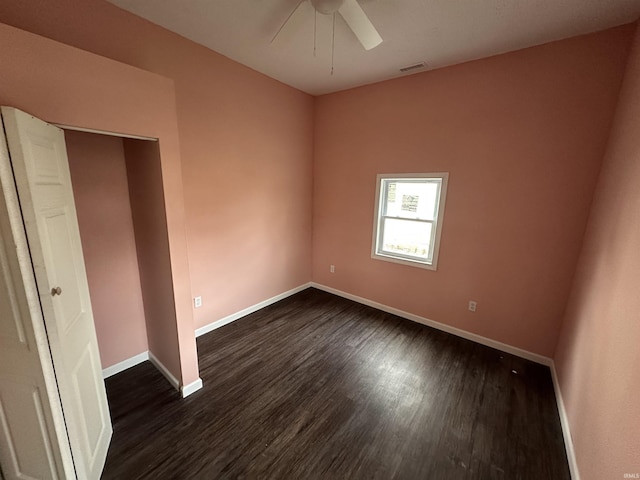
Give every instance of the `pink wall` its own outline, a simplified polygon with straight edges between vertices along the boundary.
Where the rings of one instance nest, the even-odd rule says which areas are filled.
[[[101,359],[103,369],[148,350],[146,327],[131,210],[122,138],[66,130],[65,135],[82,244]]]
[[[169,358],[174,355],[174,361],[178,360],[175,350],[170,349],[167,339],[177,339],[177,334],[173,287],[171,280],[171,266],[169,260],[169,247],[164,199],[162,187],[162,174],[158,142],[124,139],[124,148],[135,239],[145,318],[149,350],[158,358]]]
[[[548,357],[553,354],[625,65],[632,27],[624,27],[321,97],[316,100],[315,119],[313,281]],[[410,173],[450,171],[438,269],[432,271],[370,259],[376,173]],[[467,311],[468,300],[478,301],[477,313]],[[334,274],[329,273],[329,264],[337,266]]]
[[[560,387],[568,417],[581,478],[591,480],[623,478],[624,473],[640,474],[640,346],[640,72],[640,30],[637,30],[608,146],[595,197],[555,359]]]
[[[0,23],[0,62],[2,69],[0,80],[0,104],[17,107],[50,122],[84,127],[102,131],[121,132],[160,139],[160,148],[169,237],[174,295],[178,325],[178,343],[172,338],[165,339],[168,349],[175,353],[169,358],[160,358],[167,368],[187,385],[198,378],[197,355],[193,329],[193,321],[190,297],[191,293],[185,236],[185,220],[179,146],[173,82],[169,79],[122,64],[4,25]]]
[[[203,307],[194,311],[196,328],[307,282],[311,276],[311,181],[313,130],[313,98],[238,64],[218,54],[141,19],[102,0],[59,0],[55,2],[0,2],[0,21],[171,78],[175,84],[185,198],[189,263],[193,295],[203,296]]]

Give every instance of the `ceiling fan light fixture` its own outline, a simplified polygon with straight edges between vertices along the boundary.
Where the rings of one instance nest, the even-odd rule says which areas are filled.
[[[340,9],[344,2],[344,0],[310,0],[310,2],[316,11],[322,14],[328,15],[336,12]]]
[[[333,42],[335,39],[335,30],[336,12],[340,15],[366,50],[370,50],[383,42],[381,37],[359,4],[357,0],[308,0],[316,12],[327,15],[333,15]],[[300,0],[297,5],[284,22],[275,34],[271,41],[273,43],[288,22],[307,0]],[[314,26],[314,43],[315,41],[315,24]],[[315,54],[315,42],[314,44],[314,56]]]

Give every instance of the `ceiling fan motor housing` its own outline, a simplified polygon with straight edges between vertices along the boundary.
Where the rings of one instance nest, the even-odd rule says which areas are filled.
[[[332,14],[339,10],[345,0],[310,0],[311,3],[315,10],[322,14],[329,15],[327,14]]]

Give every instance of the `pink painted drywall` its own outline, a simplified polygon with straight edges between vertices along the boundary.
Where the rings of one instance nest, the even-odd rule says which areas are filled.
[[[548,357],[553,354],[625,65],[632,28],[627,26],[607,31],[316,98],[314,180],[313,281]],[[371,259],[375,182],[377,173],[413,173],[450,172],[438,268],[437,272]],[[467,310],[469,299],[479,302],[476,314]],[[329,272],[330,263],[336,266],[335,274]]]
[[[581,480],[622,479],[625,473],[640,475],[640,375],[638,369],[640,365],[640,167],[640,30],[637,30],[615,118],[595,197],[555,359],[560,388],[568,418]]]
[[[123,143],[122,138],[66,130],[65,135],[77,214],[97,336],[103,369],[109,367],[148,350],[147,335],[131,210]]]
[[[0,63],[2,67],[0,78],[0,103],[17,107],[52,123],[80,126],[101,131],[121,132],[160,139],[160,148],[175,300],[178,323],[178,344],[173,337],[165,339],[168,355],[158,359],[177,377],[187,385],[198,378],[197,355],[193,327],[190,281],[185,234],[185,220],[179,144],[173,83],[170,79],[119,63],[0,23]]]
[[[128,139],[124,139],[124,149],[135,240],[146,326],[149,349],[158,359],[171,355],[166,338],[176,339],[177,335],[173,287],[171,280],[171,265],[169,261],[169,248],[162,182],[162,174],[158,142]]]
[[[194,311],[196,328],[310,281],[311,274],[311,181],[313,134],[313,98],[122,10],[102,0],[59,0],[55,2],[0,2],[0,21],[169,77],[175,82],[187,225],[187,235],[192,294],[203,296],[203,307]]]

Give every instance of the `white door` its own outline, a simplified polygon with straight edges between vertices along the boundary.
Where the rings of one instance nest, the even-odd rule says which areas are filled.
[[[0,462],[5,479],[26,479],[71,478],[75,476],[46,334],[27,244],[10,162],[2,126],[0,121]]]
[[[2,107],[2,116],[21,210],[41,309],[43,315],[70,447],[77,477],[86,480],[99,479],[104,465],[112,431],[105,389],[102,374],[71,183],[63,131],[14,108]]]

